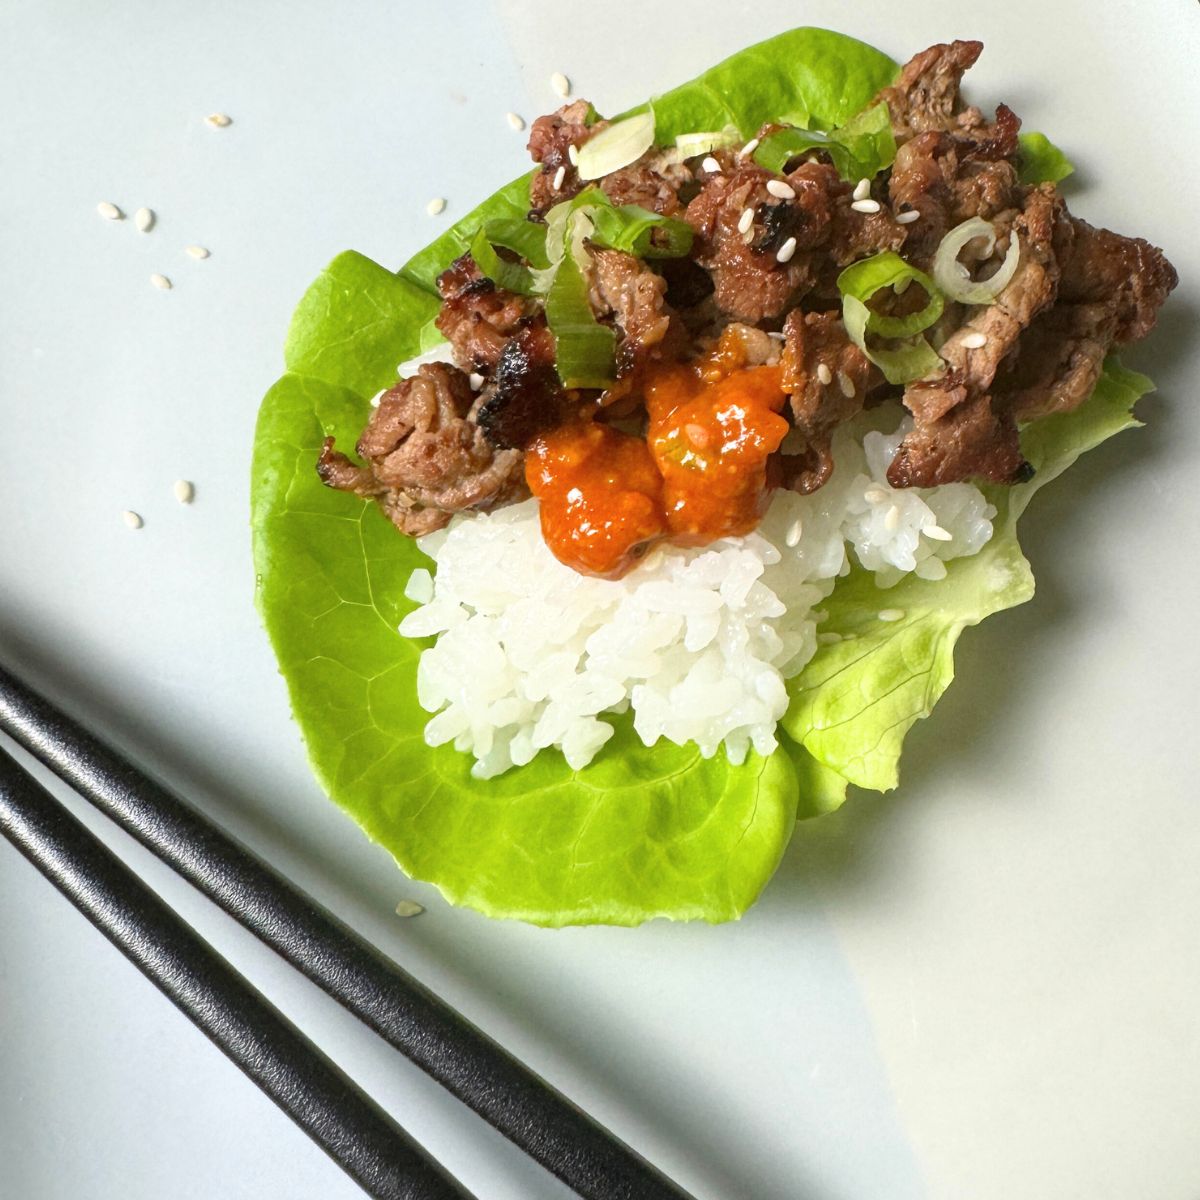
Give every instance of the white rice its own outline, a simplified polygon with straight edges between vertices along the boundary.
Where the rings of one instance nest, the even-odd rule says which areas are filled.
[[[801,671],[817,650],[818,607],[853,559],[875,572],[878,585],[889,588],[911,571],[930,581],[944,577],[949,559],[975,553],[990,539],[995,511],[973,485],[958,483],[931,489],[892,490],[884,475],[908,422],[889,435],[845,427],[834,440],[835,473],[825,486],[807,497],[780,490],[756,533],[690,549],[660,546],[622,580],[612,581],[582,576],[555,559],[542,540],[536,501],[457,518],[447,529],[423,538],[420,546],[437,562],[436,575],[414,570],[405,594],[420,604],[398,627],[404,636],[437,638],[421,655],[418,671],[418,702],[431,714],[424,736],[431,746],[450,742],[476,759],[471,773],[484,779],[529,762],[540,750],[557,747],[574,770],[588,764],[614,732],[604,715],[632,711],[634,728],[643,742],[694,742],[708,758],[723,744],[730,762],[742,763],[751,747],[764,756],[776,747],[775,727],[787,708],[785,681]],[[922,537],[923,528],[944,528],[951,540]]]

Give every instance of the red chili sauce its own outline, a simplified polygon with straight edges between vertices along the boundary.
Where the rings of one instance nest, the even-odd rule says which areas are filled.
[[[654,542],[666,537],[676,544],[698,546],[723,537],[747,534],[758,525],[770,498],[766,464],[788,433],[789,423],[780,413],[785,399],[779,366],[747,367],[741,342],[727,331],[709,357],[692,364],[671,364],[656,369],[644,383],[644,397],[649,419],[645,441],[595,421],[563,426],[537,439],[526,455],[526,479],[541,504],[541,526],[547,545],[562,562],[583,573],[616,579],[627,572]]]
[[[541,529],[546,543],[558,559],[581,573],[616,579],[628,571],[651,544],[667,532],[662,497],[663,483],[645,441],[595,421],[564,425],[536,439],[526,454],[525,471],[529,487],[540,502]]]

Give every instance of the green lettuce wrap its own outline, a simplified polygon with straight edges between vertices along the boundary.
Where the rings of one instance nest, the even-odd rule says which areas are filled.
[[[438,344],[436,276],[461,253],[483,221],[525,214],[529,175],[502,188],[394,273],[351,251],[338,256],[311,286],[296,310],[286,342],[286,372],[262,400],[252,466],[252,522],[258,601],[315,773],[331,797],[414,878],[434,883],[449,900],[487,914],[552,926],[588,923],[634,925],[654,917],[724,922],[743,915],[775,871],[797,821],[838,807],[849,783],[878,790],[895,786],[904,735],[933,705],[953,677],[953,647],[963,628],[1032,596],[1033,578],[1016,538],[1016,522],[1032,496],[1087,449],[1134,422],[1130,409],[1150,382],[1110,361],[1091,399],[1076,412],[1041,420],[1023,435],[1023,450],[1038,472],[1030,482],[990,494],[999,511],[992,540],[974,557],[955,559],[939,583],[910,577],[884,593],[863,570],[845,577],[824,605],[841,642],[824,645],[790,687],[791,702],[775,753],[732,767],[722,753],[705,761],[694,746],[641,745],[625,717],[613,718],[618,732],[590,766],[573,772],[556,750],[490,781],[471,778],[469,756],[422,740],[427,715],[416,703],[416,668],[421,646],[400,636],[396,626],[413,606],[402,594],[412,568],[431,565],[413,540],[400,536],[372,503],[321,486],[314,464],[327,434],[351,444],[367,419],[370,397],[396,380],[396,365]],[[799,28],[747,49],[654,101],[657,141],[733,123],[747,138],[767,119],[828,131],[842,125],[896,76],[895,62],[861,42],[825,30]],[[1060,178],[1070,164],[1045,138],[1033,134],[1024,168],[1029,178]],[[903,619],[882,626],[874,617],[881,607],[903,610]]]

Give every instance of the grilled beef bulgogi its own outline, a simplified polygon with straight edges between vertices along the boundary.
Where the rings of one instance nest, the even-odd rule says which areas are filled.
[[[891,168],[856,188],[818,147],[774,174],[729,145],[686,159],[658,148],[594,181],[608,203],[686,221],[693,234],[686,257],[641,259],[623,250],[589,246],[590,309],[615,335],[615,378],[605,387],[563,387],[555,367],[556,347],[541,300],[501,288],[465,253],[438,280],[443,305],[437,321],[458,366],[429,365],[385,394],[358,443],[359,467],[326,442],[318,469],[327,485],[376,498],[401,532],[417,535],[442,526],[454,512],[495,507],[526,496],[522,456],[540,437],[573,421],[645,421],[646,391],[670,364],[725,362],[730,346],[741,347],[732,369],[777,370],[792,434],[768,462],[767,483],[812,492],[834,469],[829,445],[836,426],[889,396],[901,399],[914,421],[887,473],[897,488],[966,480],[1012,483],[1028,477],[1017,434],[1021,423],[1077,407],[1091,393],[1109,348],[1144,338],[1177,278],[1161,251],[1144,241],[1097,229],[1070,214],[1056,185],[1019,182],[1019,118],[1002,104],[990,121],[959,97],[960,81],[983,47],[977,41],[933,45],[913,59],[875,100],[886,102],[897,149]],[[974,267],[984,277],[1016,241],[1019,255],[1013,275],[988,303],[948,303],[936,329],[941,367],[901,388],[891,385],[845,328],[837,279],[843,267],[889,250],[927,272],[946,233],[972,217],[989,222],[995,234],[991,256]],[[581,148],[606,127],[586,101],[576,101],[533,123],[528,148],[541,169],[532,178],[529,219],[536,222],[589,186],[578,167]],[[483,377],[481,391],[472,392],[466,371]],[[768,347],[746,350],[755,335]]]

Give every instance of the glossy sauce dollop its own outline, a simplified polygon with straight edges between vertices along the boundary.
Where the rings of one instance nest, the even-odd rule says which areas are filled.
[[[537,438],[527,450],[525,464],[526,482],[540,503],[541,529],[547,545],[559,560],[581,573],[610,578],[623,576],[655,541],[668,532],[663,507],[663,481],[645,441],[596,421],[567,424]]]
[[[647,385],[645,395],[649,419],[647,439],[663,481],[665,514],[672,541],[684,545],[701,545],[721,537],[746,535],[758,525],[770,499],[767,475],[768,457],[780,447],[790,427],[780,412],[785,398],[779,366],[735,367],[728,370],[715,355],[699,367],[675,366],[659,371]]]
[[[745,346],[728,329],[710,354],[696,363],[662,365],[646,377],[643,391],[649,420],[645,440],[596,421],[569,423],[539,437],[526,452],[525,472],[531,491],[539,499],[542,533],[550,549],[563,563],[582,573],[614,579],[626,573],[656,540],[667,538],[680,545],[702,545],[722,537],[749,534],[757,525],[769,503],[768,460],[788,433],[789,423],[780,413],[785,397],[780,366],[746,366]]]

